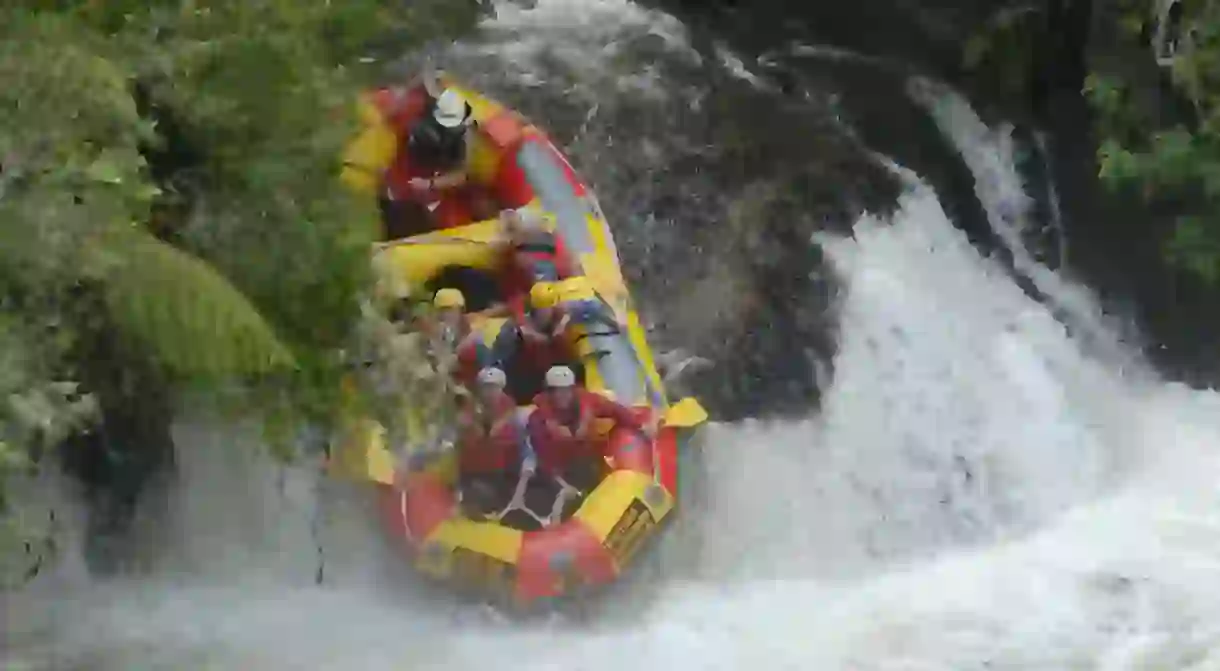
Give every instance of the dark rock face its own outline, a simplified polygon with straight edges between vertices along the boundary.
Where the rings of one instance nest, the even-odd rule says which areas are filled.
[[[1220,379],[1220,316],[1215,309],[1220,293],[1169,266],[1162,250],[1173,223],[1131,195],[1107,193],[1098,182],[1092,115],[1080,93],[1083,78],[1089,70],[1118,71],[1137,82],[1140,94],[1163,122],[1182,116],[1148,50],[1134,52],[1113,40],[1113,6],[1088,0],[1045,0],[1032,24],[1029,87],[1015,96],[997,96],[995,87],[971,77],[961,66],[962,43],[996,10],[1013,2],[953,3],[936,0],[863,0],[851,3],[788,3],[781,1],[695,3],[683,0],[652,0],[651,4],[681,17],[691,26],[728,43],[744,56],[770,55],[785,71],[784,77],[842,93],[842,106],[864,143],[918,172],[936,188],[949,215],[984,254],[1005,258],[972,193],[973,177],[920,110],[912,110],[901,94],[901,79],[915,70],[936,77],[970,93],[984,115],[1016,123],[1019,141],[1041,130],[1046,148],[1021,168],[1039,176],[1030,183],[1055,183],[1068,250],[1064,269],[1097,290],[1105,311],[1133,322],[1141,333],[1144,352],[1165,375],[1197,386],[1214,386]],[[791,50],[792,43],[848,49],[859,57],[811,60],[804,64],[773,56]],[[1033,194],[1045,211],[1047,194],[1034,187]]]
[[[122,570],[128,562],[127,535],[139,502],[155,490],[154,482],[172,476],[173,444],[170,428],[172,406],[164,381],[139,357],[127,352],[118,338],[104,331],[83,344],[82,356],[90,362],[82,372],[84,386],[98,395],[101,414],[98,424],[66,441],[60,451],[63,469],[80,482],[87,508],[84,555],[90,570],[99,575],[108,575]]]
[[[599,67],[595,73],[574,71],[560,59],[537,58],[529,72],[546,86],[523,85],[513,77],[485,75],[505,66],[494,59],[457,59],[446,64],[469,81],[542,123],[594,189],[614,227],[624,266],[659,349],[680,346],[716,363],[691,382],[714,416],[725,421],[748,416],[805,415],[817,408],[819,382],[831,369],[835,346],[834,277],[824,270],[812,236],[820,230],[845,234],[864,210],[881,213],[891,208],[899,191],[896,177],[867,154],[857,137],[839,121],[833,100],[815,88],[815,82],[768,72],[759,80],[734,70],[720,58],[711,32],[691,35],[697,53],[636,33],[625,34],[615,47],[622,64]]]

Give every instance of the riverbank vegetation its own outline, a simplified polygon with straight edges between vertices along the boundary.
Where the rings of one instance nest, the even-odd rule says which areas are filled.
[[[1109,3],[1074,0],[1046,0],[1034,3],[1017,3],[999,10],[965,45],[962,63],[1005,101],[1027,103],[1037,80],[1055,76],[1055,70],[1071,69],[1076,58],[1062,55],[1071,50],[1087,66],[1087,75],[1078,84],[1092,110],[1099,179],[1112,192],[1133,195],[1144,202],[1155,219],[1170,222],[1163,247],[1171,264],[1215,286],[1220,281],[1220,3],[1208,0],[1119,0]],[[1076,9],[1085,20],[1075,27],[1062,19]]]
[[[369,285],[368,251],[376,230],[374,207],[344,190],[336,179],[340,149],[356,127],[354,95],[381,73],[385,57],[470,28],[481,10],[478,0],[394,3],[369,0],[323,3],[180,0],[17,0],[0,9],[0,324],[0,515],[0,555],[32,552],[21,521],[5,515],[4,483],[54,461],[65,444],[93,453],[66,460],[70,468],[98,470],[100,462],[158,462],[131,455],[168,450],[168,445],[147,445],[149,435],[167,435],[169,399],[184,389],[233,400],[268,419],[269,435],[281,446],[304,423],[327,427],[336,421],[342,348],[359,316],[359,299]],[[139,424],[159,426],[160,432],[139,430]]]
[[[1098,115],[1097,127],[1101,142],[1098,152],[1100,178],[1113,189],[1136,191],[1156,213],[1173,218],[1176,225],[1165,249],[1173,262],[1214,285],[1220,284],[1220,4],[1213,2],[1180,2],[1181,17],[1170,22],[1170,11],[1158,17],[1159,4],[1146,0],[1126,0],[1114,24],[1119,41],[1129,47],[1142,49],[1150,58],[1159,55],[1169,87],[1164,92],[1174,100],[1156,105],[1141,103],[1137,83],[1119,73],[1093,73],[1086,82],[1085,92]],[[1165,107],[1180,112],[1165,115]]]

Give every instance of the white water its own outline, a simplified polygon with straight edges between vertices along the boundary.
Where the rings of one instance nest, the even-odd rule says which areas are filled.
[[[424,597],[403,579],[355,494],[329,483],[319,498],[307,473],[289,472],[280,492],[274,469],[253,467],[239,435],[218,435],[206,426],[182,425],[184,483],[169,509],[174,538],[156,573],[132,585],[84,586],[70,571],[4,607],[4,669],[248,668],[255,669],[606,669],[947,669],[1220,669],[1220,499],[1217,482],[1220,397],[1158,383],[1127,356],[1119,367],[1107,346],[1096,359],[1039,305],[1027,298],[995,263],[981,258],[944,216],[933,192],[908,175],[911,186],[892,222],[863,218],[853,239],[820,239],[844,285],[836,374],[819,417],[804,422],[710,427],[705,443],[708,499],[683,547],[675,548],[656,600],[629,600],[640,609],[636,621],[583,628],[563,625],[496,625]],[[979,194],[998,228],[1024,215],[1022,202],[997,203],[1021,191],[999,133],[948,133],[967,157],[996,157]],[[1076,322],[1104,330],[1088,292],[1047,271],[1032,274]],[[315,588],[310,513],[322,501],[328,585]],[[959,99],[951,112],[965,130],[986,128]]]

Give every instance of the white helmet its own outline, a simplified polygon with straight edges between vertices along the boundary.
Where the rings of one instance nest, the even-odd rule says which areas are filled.
[[[433,115],[435,120],[442,126],[448,128],[456,128],[465,120],[467,103],[460,93],[452,89],[446,89],[437,99]]]
[[[566,388],[574,386],[576,381],[574,372],[568,366],[553,366],[546,372],[545,381],[547,387],[554,388]]]
[[[499,368],[493,367],[487,367],[480,370],[478,377],[478,382],[482,384],[488,384],[503,387],[506,385],[506,376],[504,371]]]

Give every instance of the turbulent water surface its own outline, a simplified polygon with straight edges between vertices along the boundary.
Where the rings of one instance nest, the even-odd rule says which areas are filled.
[[[982,123],[965,100],[934,82],[911,77],[892,94],[921,109],[973,177],[975,204],[998,247],[982,247],[959,216],[947,216],[935,183],[865,146],[836,162],[849,186],[819,220],[785,228],[766,217],[797,216],[799,198],[774,211],[743,206],[801,169],[799,150],[852,148],[852,119],[835,117],[831,92],[801,96],[810,135],[778,157],[776,173],[746,175],[729,165],[700,115],[725,114],[749,121],[748,111],[700,108],[718,97],[693,79],[709,54],[693,50],[681,23],[616,0],[541,0],[533,9],[506,8],[481,41],[462,44],[449,55],[455,67],[517,102],[538,91],[531,114],[554,125],[615,215],[658,336],[713,357],[726,408],[780,398],[805,418],[736,421],[707,428],[685,516],[626,594],[611,599],[603,618],[513,624],[420,588],[384,544],[360,490],[265,464],[240,428],[220,433],[204,419],[179,423],[180,476],[165,499],[151,499],[140,529],[142,568],[115,584],[92,584],[71,560],[4,605],[4,669],[487,669],[953,669],[1220,669],[1220,496],[1214,474],[1220,464],[1220,397],[1162,383],[1139,361],[1121,323],[1100,314],[1089,290],[1044,265],[1045,250],[1030,249],[1030,231],[1056,223],[1040,220],[1016,169],[1007,130]],[[786,286],[788,306],[756,307],[773,276],[736,258],[755,227],[804,234],[783,260],[807,281]],[[802,376],[791,389],[730,380],[750,373],[713,345],[720,339],[772,347],[766,366],[800,359]],[[738,100],[774,101],[767,78],[717,46],[721,82]],[[898,204],[872,207],[870,198],[893,188]],[[682,305],[668,310],[665,290],[682,291]],[[771,341],[753,331],[786,330]],[[668,253],[681,273],[659,262]]]

